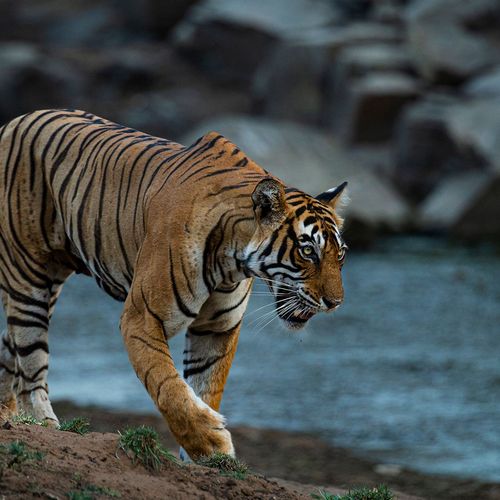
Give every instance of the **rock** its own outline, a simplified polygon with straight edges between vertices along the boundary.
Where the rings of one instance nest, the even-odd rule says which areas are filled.
[[[495,31],[493,26],[486,28],[482,23],[485,19],[496,25],[496,30],[500,29],[500,3],[496,0],[476,0],[472,2],[457,2],[453,0],[421,0],[411,3],[407,15],[409,42],[418,68],[423,77],[432,82],[450,84],[460,83],[500,61],[500,53],[494,43],[489,40],[488,31]]]
[[[181,141],[182,135],[198,123],[220,113],[244,113],[250,110],[250,99],[242,93],[225,89],[217,89],[200,83],[187,86],[181,85],[165,89],[139,93],[130,98],[123,101],[119,109],[114,110],[115,120],[151,134],[173,140]]]
[[[123,11],[126,22],[131,31],[145,34],[160,39],[164,39],[172,28],[183,18],[192,6],[196,4],[199,0],[121,0],[120,5]]]
[[[81,95],[85,78],[77,71],[69,68],[63,61],[48,55],[33,45],[24,43],[13,42],[9,43],[0,43],[0,114],[0,123],[4,123],[18,115],[37,109],[57,107],[78,107],[79,101],[73,97]]]
[[[402,73],[377,71],[352,80],[348,77],[335,79],[336,85],[325,107],[327,111],[324,121],[347,143],[358,143],[377,142],[389,140],[392,136],[395,122],[404,106],[416,98],[419,94],[419,85],[415,79]]]
[[[447,127],[450,135],[457,144],[463,148],[468,148],[472,150],[480,157],[487,167],[500,173],[500,97],[493,97],[493,98],[477,100],[458,104],[448,111],[447,116]]]
[[[191,10],[188,15],[174,31],[173,42],[191,61],[215,78],[223,82],[249,85],[256,69],[268,55],[278,40],[291,39],[302,30],[326,25],[336,19],[335,8],[320,0],[255,0],[251,2],[244,0],[205,0]]]
[[[276,48],[259,68],[256,73],[252,87],[254,108],[258,113],[275,118],[293,120],[306,123],[319,124],[323,108],[323,97],[322,86],[327,57],[325,50],[298,45],[285,43],[279,44]]]
[[[349,182],[350,203],[346,209],[347,227],[346,236],[351,243],[365,243],[383,228],[394,230],[402,228],[406,224],[409,213],[407,205],[390,185],[372,171],[359,165],[328,136],[311,128],[289,122],[237,116],[229,116],[207,121],[190,131],[181,141],[187,144],[209,131],[214,130],[219,132],[236,144],[260,165],[284,180],[289,185],[295,186],[311,194],[318,194],[330,186],[334,186],[345,180]]]
[[[63,0],[54,0],[42,2],[35,0],[23,0],[23,2],[17,2],[10,0],[16,23],[10,28],[18,39],[36,41],[54,46],[66,47],[87,46],[101,49],[103,46],[122,45],[128,41],[131,33],[126,30],[123,12],[119,3],[112,0],[74,0],[70,2]]]
[[[394,146],[395,152],[395,170],[393,176],[397,185],[406,196],[413,201],[418,202],[427,196],[436,186],[439,182],[452,173],[481,169],[485,162],[468,147],[458,144],[448,131],[447,114],[457,103],[456,99],[443,95],[429,95],[424,99],[408,106],[403,113],[395,128]]]
[[[256,70],[261,63],[269,54],[277,39],[268,33],[249,26],[239,25],[221,20],[212,20],[192,28],[191,36],[180,38],[176,38],[174,42],[180,53],[213,79],[224,84],[238,84],[242,86],[249,86]]]
[[[420,210],[419,224],[422,229],[445,232],[452,236],[468,240],[487,239],[500,241],[500,175],[492,172],[472,173],[468,172],[451,176],[444,180],[425,201]]]
[[[334,2],[326,2],[322,0],[253,0],[249,2],[245,0],[204,0],[190,11],[185,23],[179,27],[180,31],[215,20],[222,21],[236,25],[247,26],[267,33],[281,39],[292,39],[303,30],[311,29],[330,25],[336,22],[339,18]]]
[[[500,66],[497,66],[490,71],[480,75],[475,78],[470,80],[464,87],[464,93],[469,97],[483,98],[485,97],[500,96]]]
[[[349,33],[343,41],[346,45],[341,49],[333,49],[331,42],[326,42],[322,45],[307,39],[279,42],[268,58],[261,64],[256,72],[252,91],[258,112],[274,118],[289,119],[312,124],[328,123],[339,103],[335,102],[335,94],[339,89],[342,101],[345,97],[341,92],[352,83],[352,79],[373,70],[411,72],[411,62],[404,46],[379,42],[375,43],[367,43],[364,38],[349,38],[355,31]]]
[[[375,20],[379,22],[395,25],[403,25],[404,21],[404,17],[403,10],[401,6],[397,0],[379,0],[376,2],[372,2],[374,3],[373,8],[374,10],[371,17]]]
[[[331,60],[335,59],[339,51],[347,47],[355,46],[359,44],[381,44],[401,43],[404,38],[404,34],[401,28],[368,21],[358,21],[342,26],[316,27],[296,33],[292,40],[308,47],[327,50]]]
[[[334,65],[341,68],[342,73],[349,77],[363,76],[365,73],[373,71],[398,71],[406,73],[411,73],[413,69],[413,65],[407,46],[403,44],[387,43],[380,42],[376,43],[361,43],[345,47],[338,54],[335,60]]]

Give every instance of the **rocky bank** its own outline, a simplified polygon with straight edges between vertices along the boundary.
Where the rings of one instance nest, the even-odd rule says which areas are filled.
[[[71,3],[60,0],[4,0],[0,5],[0,123],[36,108],[57,107],[81,108],[159,136],[188,141],[210,129],[220,129],[269,169],[308,190],[350,180],[353,202],[347,212],[347,238],[354,244],[367,244],[380,232],[416,231],[445,234],[467,240],[499,239],[500,169],[500,4],[494,0],[474,0],[458,3],[452,0],[272,0],[177,0],[169,3],[156,0],[77,0]]]

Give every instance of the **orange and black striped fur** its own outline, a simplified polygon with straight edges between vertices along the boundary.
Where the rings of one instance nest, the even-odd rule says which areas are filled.
[[[194,458],[217,451],[234,454],[231,438],[217,409],[236,348],[240,326],[254,277],[264,278],[275,298],[277,312],[290,327],[301,327],[315,312],[333,310],[343,299],[341,268],[346,248],[339,231],[341,222],[334,209],[344,185],[314,198],[284,185],[252,161],[232,143],[217,133],[209,133],[187,147],[124,127],[85,112],[68,110],[42,110],[18,117],[0,129],[0,288],[7,321],[0,348],[0,401],[4,415],[21,409],[56,426],[58,421],[48,398],[48,325],[63,282],[74,272],[91,275],[108,294],[125,302],[120,327],[132,365],[181,446]],[[168,349],[169,338],[187,329],[183,378],[177,371]]]

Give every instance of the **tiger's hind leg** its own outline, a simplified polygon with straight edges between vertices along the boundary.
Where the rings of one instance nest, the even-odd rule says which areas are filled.
[[[12,393],[16,394],[17,409],[33,416],[38,420],[47,422],[49,425],[58,426],[58,420],[51,406],[48,394],[47,376],[49,356],[48,339],[48,327],[53,308],[63,282],[72,271],[56,266],[55,270],[51,264],[40,265],[37,269],[35,280],[22,279],[27,275],[13,262],[9,268],[11,272],[2,285],[5,295],[4,305],[7,323],[6,350],[2,351],[5,358],[7,350],[10,357],[10,378],[15,377],[9,396],[12,402]],[[12,374],[12,354],[15,353],[15,368]]]
[[[43,325],[25,324],[26,328],[34,329],[28,335],[28,330],[15,334],[16,346],[17,375],[14,384],[14,390],[17,396],[18,409],[34,416],[37,420],[44,421],[54,426],[58,426],[58,420],[52,409],[48,395],[47,375],[48,371],[48,325],[54,310],[56,302],[65,279],[72,272],[63,272],[60,278],[51,282],[48,293],[48,303],[42,309],[47,311],[46,315],[37,308],[35,319],[44,323]],[[24,339],[30,339],[29,345],[24,345]]]
[[[14,386],[16,370],[16,356],[7,329],[1,334],[0,357],[0,419],[5,419],[10,417],[16,413],[17,409],[16,398],[14,390]]]
[[[17,376],[14,386],[17,398],[18,409],[34,416],[38,420],[58,425],[58,420],[52,409],[48,396],[47,376],[49,355],[48,344],[48,316],[50,296],[50,291],[46,288],[36,288],[31,286],[15,292],[10,291],[6,313],[9,337],[13,340],[13,347],[16,354]]]
[[[14,385],[16,373],[16,355],[13,346],[13,342],[9,335],[7,328],[2,332],[0,340],[0,419],[8,418],[16,413],[17,407],[14,389]],[[7,304],[7,295],[2,291],[2,300],[5,312]]]
[[[230,293],[214,292],[204,305],[198,317],[188,330],[186,337],[183,365],[184,365],[183,376],[199,397],[213,409],[218,411],[220,406],[225,385],[234,356],[236,351],[243,314],[245,310],[251,286],[251,281],[240,283],[236,290]],[[181,446],[180,456],[183,461],[190,461],[189,456]]]

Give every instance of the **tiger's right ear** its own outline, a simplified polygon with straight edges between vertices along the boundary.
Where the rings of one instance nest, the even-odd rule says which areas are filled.
[[[286,206],[284,186],[278,181],[272,178],[265,178],[257,184],[252,194],[252,198],[257,221],[261,224],[275,229],[286,219]]]

